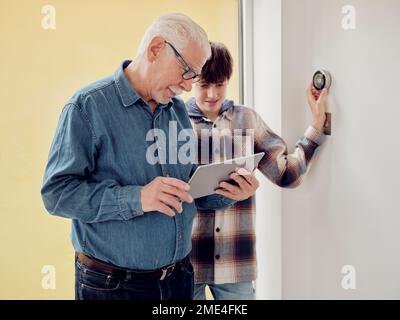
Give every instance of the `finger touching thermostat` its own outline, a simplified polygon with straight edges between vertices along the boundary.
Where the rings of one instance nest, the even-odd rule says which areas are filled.
[[[315,71],[313,78],[313,86],[316,90],[320,92],[324,89],[329,89],[332,83],[332,79],[331,74],[327,71],[322,69]],[[330,112],[326,112],[326,120],[324,124],[323,131],[324,135],[331,135],[331,129],[332,123],[331,125],[332,119],[331,121],[332,116]]]

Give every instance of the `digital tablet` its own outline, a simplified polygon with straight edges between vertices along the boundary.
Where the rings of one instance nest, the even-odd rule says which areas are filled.
[[[257,168],[258,164],[264,155],[264,151],[260,153],[254,154],[249,156],[236,158],[215,163],[199,166],[194,173],[188,182],[191,187],[188,192],[194,199],[216,193],[214,189],[218,188],[221,181],[228,181],[233,180],[228,176],[242,167],[251,173]]]

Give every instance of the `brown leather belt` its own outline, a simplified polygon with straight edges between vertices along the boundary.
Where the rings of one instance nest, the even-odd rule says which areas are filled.
[[[159,269],[151,271],[135,270],[116,267],[100,261],[91,258],[81,253],[76,252],[77,259],[84,265],[97,271],[105,273],[110,274],[120,279],[126,280],[135,279],[140,279],[144,280],[149,279],[156,279],[163,280],[167,277],[171,275],[176,267],[181,263],[181,261],[171,264]]]

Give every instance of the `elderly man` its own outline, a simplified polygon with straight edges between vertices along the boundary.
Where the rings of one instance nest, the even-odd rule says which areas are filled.
[[[174,96],[192,89],[192,83],[198,80],[202,67],[211,54],[207,36],[203,29],[189,18],[180,14],[170,14],[158,18],[146,31],[134,61],[124,61],[114,75],[94,83],[78,91],[67,103],[62,112],[51,148],[41,192],[46,209],[52,214],[72,219],[72,241],[76,254],[75,260],[76,272],[75,291],[76,299],[193,299],[193,269],[188,257],[191,247],[191,230],[196,208],[215,210],[228,207],[238,200],[247,198],[255,192],[256,184],[253,176],[244,187],[242,178],[232,175],[239,185],[234,192],[218,191],[213,195],[193,200],[189,193],[188,181],[197,166],[192,162],[170,161],[177,156],[164,150],[174,144],[179,147],[183,142],[157,139],[156,130],[167,133],[172,122],[178,131],[187,130],[193,132],[184,103]],[[151,145],[158,146],[151,158],[148,151]],[[160,160],[162,152],[166,161],[153,162],[152,157]]]

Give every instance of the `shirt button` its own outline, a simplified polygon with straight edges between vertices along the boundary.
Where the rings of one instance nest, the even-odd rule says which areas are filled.
[[[215,257],[217,260],[220,259],[220,255],[218,253]]]
[[[215,124],[214,123],[213,128],[216,128],[218,126]]]
[[[216,232],[220,232],[220,228],[216,228]]]

